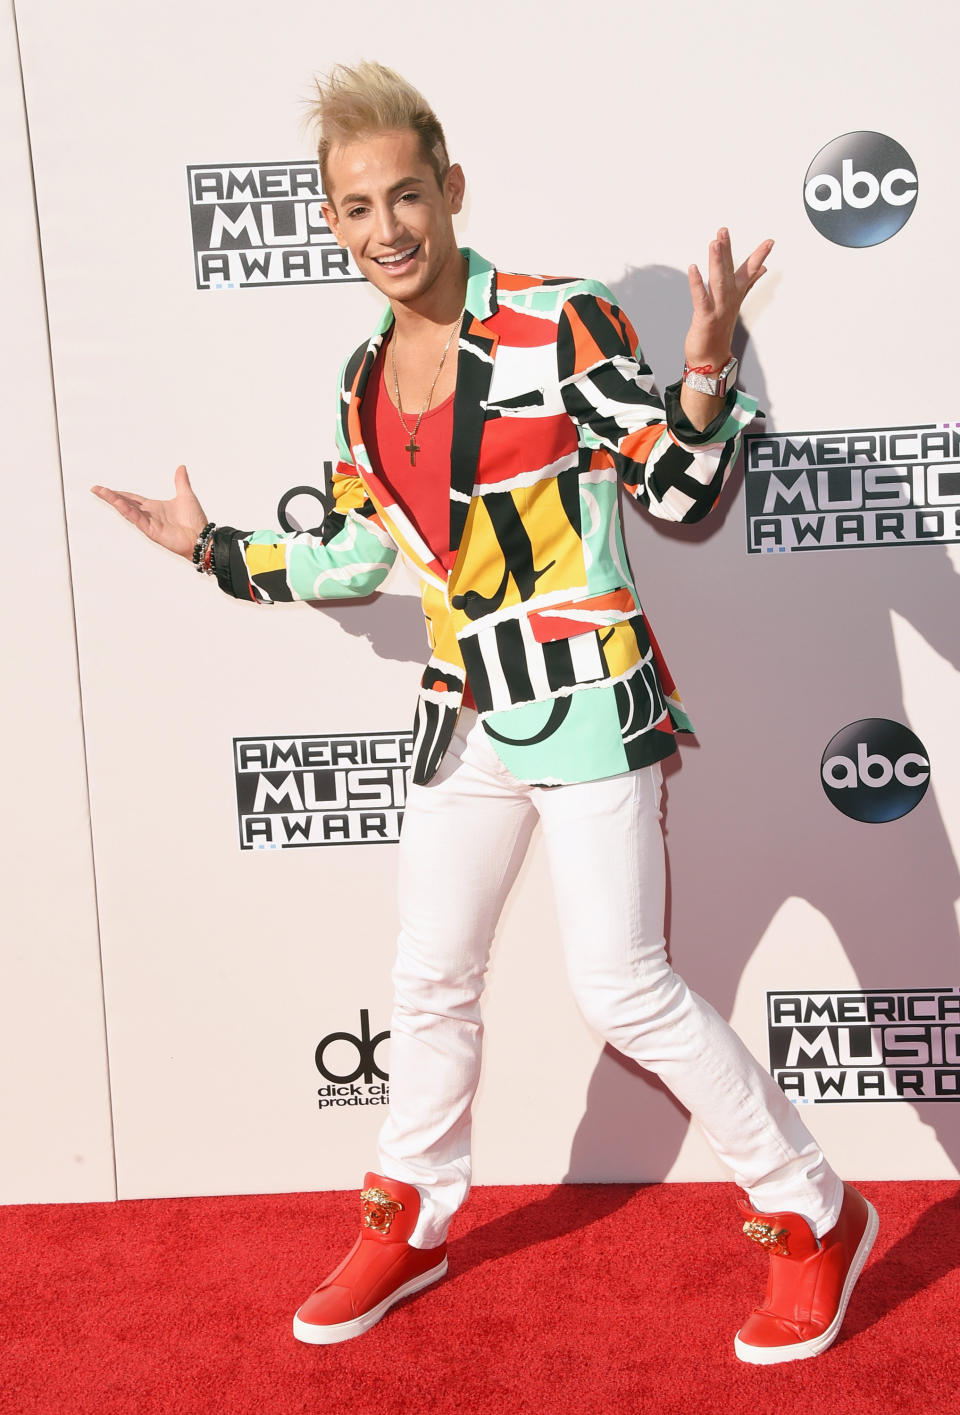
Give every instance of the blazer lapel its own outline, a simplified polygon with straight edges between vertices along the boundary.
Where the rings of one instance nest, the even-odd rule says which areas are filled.
[[[497,311],[495,267],[472,250],[462,248],[468,260],[468,276],[464,318],[458,340],[458,359],[451,452],[450,549],[455,553],[459,550],[475,483],[487,402],[499,337],[483,324]],[[390,522],[389,505],[384,512],[384,501],[391,500],[372,468],[362,440],[360,408],[374,362],[384,337],[394,321],[388,305],[364,353],[354,377],[346,412],[348,442],[358,460],[358,470],[383,517]]]
[[[372,370],[386,331],[393,322],[392,312],[388,306],[376,331],[368,342],[352,381],[346,413],[348,445],[358,461],[358,470],[364,482],[374,487],[379,500],[383,500],[384,490],[372,472],[369,458],[363,443],[360,413],[360,408]]]
[[[483,321],[490,319],[497,311],[495,267],[471,250],[464,249],[469,261],[465,314],[459,338],[451,462],[450,547],[455,553],[460,547],[475,483],[489,391],[499,337],[487,328]]]
[[[477,317],[467,314],[460,334],[451,455],[450,525],[450,548],[455,553],[459,548],[466,522],[475,482],[498,337],[487,330]]]

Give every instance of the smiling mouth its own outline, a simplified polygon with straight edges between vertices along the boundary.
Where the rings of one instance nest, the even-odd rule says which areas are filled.
[[[416,255],[420,248],[419,243],[389,256],[379,257],[373,257],[374,261],[383,268],[388,269],[404,265]]]

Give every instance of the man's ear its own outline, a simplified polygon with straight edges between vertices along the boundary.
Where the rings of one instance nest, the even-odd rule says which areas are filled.
[[[451,214],[456,214],[461,210],[465,193],[465,177],[461,166],[457,162],[449,168],[444,181],[444,191],[450,203]]]
[[[323,202],[321,208],[324,219],[332,232],[336,241],[339,246],[344,247],[345,243],[341,238],[338,219],[335,207],[331,203]]]

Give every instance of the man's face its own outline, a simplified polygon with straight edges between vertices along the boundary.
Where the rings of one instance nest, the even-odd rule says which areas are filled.
[[[452,222],[453,215],[462,208],[464,177],[458,165],[451,166],[441,190],[432,167],[423,159],[417,134],[410,130],[398,130],[357,139],[331,151],[327,163],[328,203],[322,209],[338,243],[347,247],[359,271],[393,302],[413,303],[426,294],[441,273],[450,272],[460,264]]]

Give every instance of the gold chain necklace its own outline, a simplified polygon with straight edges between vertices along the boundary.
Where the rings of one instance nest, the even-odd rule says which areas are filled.
[[[417,417],[415,425],[412,432],[408,427],[403,411],[396,366],[396,347],[398,335],[395,327],[391,347],[392,370],[396,400],[395,406],[405,433],[411,438],[404,448],[409,454],[411,466],[415,466],[415,455],[421,448],[415,441],[422,419],[430,405],[434,391],[455,333],[460,326],[464,313],[464,306],[451,330],[443,349],[438,366],[426,399]]]

